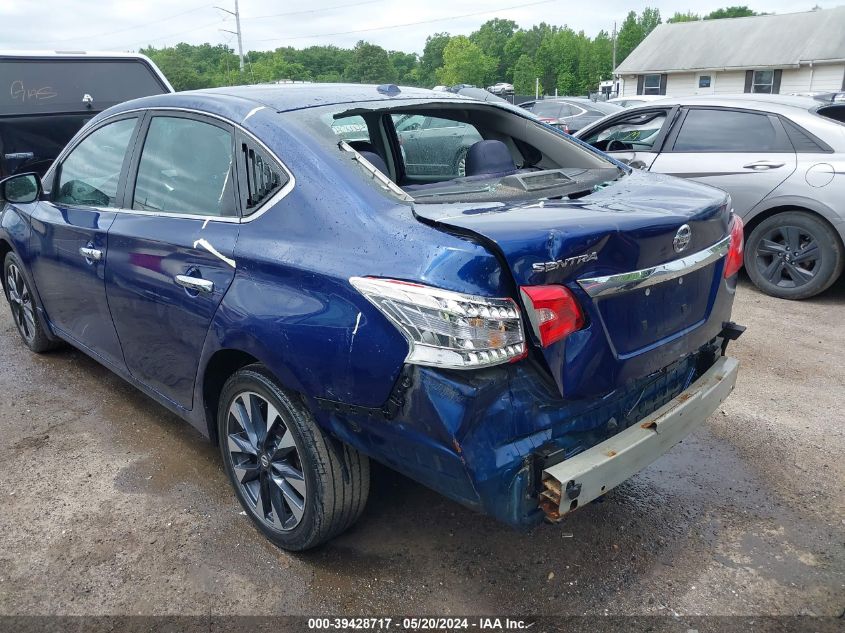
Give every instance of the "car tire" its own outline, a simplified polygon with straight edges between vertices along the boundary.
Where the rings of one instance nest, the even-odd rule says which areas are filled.
[[[32,351],[36,353],[42,353],[57,347],[56,341],[50,337],[45,323],[37,307],[36,299],[26,275],[23,264],[14,252],[9,252],[5,257],[3,269],[3,288],[12,313],[13,320],[24,344]]]
[[[845,264],[842,242],[834,229],[823,219],[803,211],[786,211],[768,218],[755,227],[748,237],[744,257],[746,270],[753,283],[766,294],[784,299],[799,300],[809,298],[829,288],[839,277]]]
[[[238,371],[227,380],[221,393],[218,415],[218,438],[226,472],[246,513],[262,533],[275,544],[285,550],[300,551],[318,546],[349,528],[361,516],[368,497],[370,477],[368,457],[324,434],[297,395],[283,389],[263,365],[251,365]]]

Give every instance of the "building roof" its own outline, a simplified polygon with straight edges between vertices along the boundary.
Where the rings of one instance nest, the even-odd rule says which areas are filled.
[[[645,39],[617,68],[617,74],[642,74],[648,72],[680,72],[694,70],[708,70],[762,68],[785,68],[809,62],[845,61],[845,6],[832,9],[796,13],[710,20],[659,25]]]

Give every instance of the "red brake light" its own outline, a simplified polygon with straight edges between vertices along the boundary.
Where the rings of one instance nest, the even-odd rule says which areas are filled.
[[[521,286],[522,297],[535,333],[540,340],[542,346],[547,347],[583,327],[585,321],[584,316],[575,298],[566,287],[555,285],[543,285],[539,286]]]
[[[730,227],[730,246],[726,257],[724,271],[724,277],[728,278],[738,273],[743,265],[743,253],[744,249],[743,238],[743,232],[744,224],[741,218],[737,215],[733,215]]]

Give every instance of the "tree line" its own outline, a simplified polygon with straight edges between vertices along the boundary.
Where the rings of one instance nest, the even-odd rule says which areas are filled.
[[[362,40],[351,49],[329,45],[301,48],[281,47],[271,51],[251,51],[246,54],[246,69],[240,74],[238,57],[228,45],[194,44],[183,43],[162,48],[149,47],[140,49],[160,67],[177,91],[239,84],[290,81],[386,83],[427,87],[465,83],[483,87],[501,81],[512,83],[518,94],[533,94],[538,77],[542,94],[586,94],[597,89],[599,82],[611,78],[613,70],[613,43],[611,34],[604,29],[592,38],[567,26],[555,26],[544,23],[525,29],[512,20],[495,18],[486,22],[468,36],[438,32],[427,37],[422,55],[387,49]],[[621,63],[662,20],[659,9],[646,7],[640,14],[630,11],[618,30],[616,64]],[[703,16],[692,13],[675,13],[667,23],[757,15],[745,6],[736,6],[718,10]]]

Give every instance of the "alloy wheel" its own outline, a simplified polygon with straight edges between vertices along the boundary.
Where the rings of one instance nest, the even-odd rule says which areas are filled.
[[[805,229],[794,226],[780,226],[773,228],[763,235],[756,249],[755,257],[757,270],[768,282],[783,288],[795,288],[805,285],[814,279],[819,270],[821,253],[816,238]]]
[[[9,301],[14,321],[23,338],[28,342],[32,342],[36,333],[36,325],[33,301],[20,269],[14,264],[10,264],[7,269],[7,278],[6,282]]]
[[[253,392],[242,392],[234,398],[228,412],[227,427],[227,448],[234,474],[243,495],[251,506],[256,516],[269,528],[282,531],[290,531],[299,524],[303,516],[307,499],[307,491],[300,453],[293,436],[275,406],[262,396]]]

